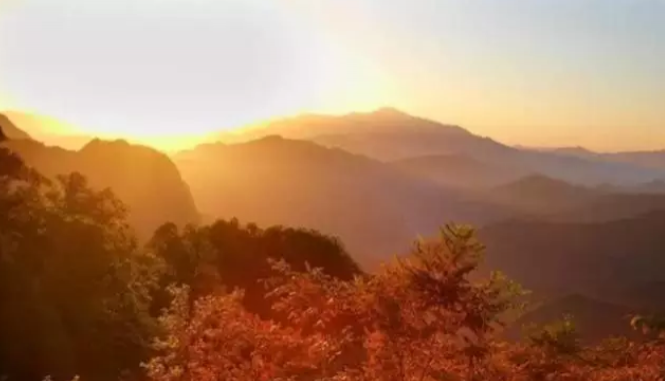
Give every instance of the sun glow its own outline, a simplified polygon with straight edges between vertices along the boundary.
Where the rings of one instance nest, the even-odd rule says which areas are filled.
[[[75,133],[110,138],[124,138],[168,150],[187,148],[216,132],[276,117],[308,112],[337,113],[375,108],[390,102],[389,82],[376,64],[348,44],[348,40],[332,32],[321,10],[282,2],[244,1],[217,2],[205,0],[185,4],[175,1],[162,3],[146,0],[132,0],[132,12],[126,12],[130,4],[123,0],[114,5],[95,5],[79,0],[63,0],[68,7],[53,7],[44,0],[26,0],[0,13],[0,48],[11,53],[0,57],[0,77],[3,92],[12,96],[11,107],[61,119],[77,127]]]
[[[510,6],[495,1],[417,0],[404,2],[383,0],[126,0],[104,1],[76,0],[0,0],[0,110],[13,109],[56,117],[80,128],[77,134],[127,138],[171,150],[186,147],[207,134],[277,117],[309,112],[338,114],[390,105],[410,113],[466,127],[473,132],[510,143],[532,145],[567,145],[571,141],[600,150],[661,149],[665,138],[661,100],[665,94],[661,65],[665,57],[663,7],[658,1],[632,6],[633,2],[554,0],[531,2],[510,1]],[[625,22],[615,25],[619,16]]]

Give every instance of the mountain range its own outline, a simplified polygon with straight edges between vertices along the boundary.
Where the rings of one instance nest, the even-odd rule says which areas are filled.
[[[179,171],[170,159],[164,154],[148,147],[133,145],[123,141],[105,141],[94,139],[79,150],[69,150],[55,146],[48,146],[31,138],[28,134],[19,129],[5,117],[0,116],[0,127],[9,140],[1,144],[19,155],[29,165],[35,168],[48,177],[54,178],[58,175],[78,172],[86,176],[93,187],[98,189],[111,188],[121,200],[125,202],[129,209],[131,222],[141,238],[149,238],[156,228],[167,221],[179,224],[194,223],[200,219],[188,186],[181,178]]]
[[[239,142],[253,140],[264,136],[277,135],[287,138],[308,140],[324,146],[339,148],[351,153],[361,154],[385,162],[411,160],[410,170],[428,171],[432,177],[439,178],[447,176],[444,167],[437,171],[431,169],[431,156],[450,155],[462,156],[465,161],[475,161],[493,168],[501,168],[498,173],[505,172],[507,176],[498,176],[493,185],[520,176],[540,174],[579,184],[598,185],[605,183],[620,185],[633,185],[665,178],[665,168],[643,166],[631,160],[622,161],[619,156],[614,160],[606,160],[602,157],[571,155],[559,152],[517,148],[508,146],[489,138],[476,135],[456,125],[444,124],[422,118],[412,116],[395,109],[388,108],[369,113],[355,113],[339,116],[307,115],[277,120],[261,125],[218,135],[215,139],[227,142]],[[418,162],[425,166],[422,170],[412,165],[417,158]]]
[[[361,155],[355,155],[339,149],[323,147],[312,142],[271,136],[248,142],[228,145],[219,143],[202,146],[176,155],[174,159],[184,178],[189,183],[200,208],[214,215],[234,216],[267,225],[278,224],[315,228],[341,237],[351,251],[364,258],[404,253],[418,234],[432,234],[444,221],[461,221],[477,224],[499,219],[507,213],[501,208],[468,199],[462,192],[441,187],[428,180],[397,170],[389,165]]]
[[[108,142],[95,139],[76,150],[46,145],[11,119],[0,115],[0,126],[10,140],[6,145],[48,176],[74,171],[85,173],[95,187],[111,187],[132,209],[132,221],[144,237],[162,222],[171,221],[181,224],[200,221],[198,210],[206,219],[234,218],[263,225],[284,225],[315,229],[339,237],[351,254],[368,269],[388,256],[407,252],[414,237],[433,235],[439,226],[449,222],[474,224],[487,248],[487,267],[500,269],[532,291],[543,306],[531,312],[520,322],[537,321],[576,309],[582,315],[597,316],[587,311],[625,311],[665,311],[659,296],[665,289],[665,240],[661,233],[665,228],[665,154],[659,152],[597,153],[581,148],[539,149],[507,146],[489,138],[478,136],[460,127],[414,117],[394,109],[382,109],[372,113],[357,113],[341,116],[307,115],[275,121],[229,133],[219,133],[211,142],[168,156],[150,148],[121,141]]]
[[[565,223],[515,219],[493,224],[480,230],[480,238],[487,246],[487,267],[501,270],[530,289],[546,296],[557,296],[576,293],[618,304],[630,304],[637,300],[635,290],[647,291],[654,287],[660,288],[665,278],[663,271],[665,267],[665,236],[661,233],[665,227],[665,211],[660,210],[630,218],[595,223],[573,222]],[[638,308],[665,310],[665,302],[661,300],[651,300],[651,306],[642,299]]]
[[[0,126],[13,126],[12,130],[21,132],[22,136],[14,136],[14,138],[23,139],[33,139],[51,146],[56,146],[67,149],[74,150],[80,150],[85,144],[94,139],[94,137],[82,134],[75,134],[70,131],[76,130],[72,125],[62,122],[55,118],[43,116],[23,112],[11,111],[0,114],[3,121],[0,121]],[[9,127],[4,128],[9,130]]]
[[[543,327],[566,318],[571,318],[579,335],[579,339],[586,344],[597,343],[610,337],[622,336],[637,341],[644,340],[645,336],[631,327],[630,323],[631,319],[638,311],[624,306],[603,302],[577,294],[571,294],[556,299],[542,305],[540,307],[526,313],[507,329],[506,337],[515,340],[524,339],[524,334],[529,332],[530,327]]]
[[[8,139],[17,140],[32,140],[31,136],[23,130],[18,128],[6,115],[0,113],[0,129],[2,129],[3,133]]]

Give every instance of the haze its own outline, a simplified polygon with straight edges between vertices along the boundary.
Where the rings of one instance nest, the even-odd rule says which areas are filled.
[[[665,112],[665,0],[0,0],[0,381],[181,381],[334,380],[363,381],[506,380],[665,381]]]
[[[81,134],[130,137],[170,150],[193,144],[197,136],[274,117],[310,112],[339,114],[390,105],[411,113],[464,126],[475,133],[490,136],[505,143],[535,146],[580,145],[599,150],[659,149],[665,146],[665,120],[661,103],[665,96],[665,77],[662,73],[665,51],[665,2],[658,0],[480,0],[474,1],[432,0],[389,1],[383,0],[195,0],[118,0],[111,2],[76,0],[13,0],[0,5],[0,109],[16,109],[59,118],[82,128]]]

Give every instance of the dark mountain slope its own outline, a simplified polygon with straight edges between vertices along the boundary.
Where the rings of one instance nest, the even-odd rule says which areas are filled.
[[[168,221],[180,224],[197,221],[198,217],[193,200],[187,185],[183,182],[177,169],[171,160],[163,154],[150,148],[129,144],[123,141],[108,141],[94,140],[78,151],[71,151],[56,147],[48,147],[41,143],[33,141],[23,140],[3,143],[8,147],[18,153],[26,162],[47,176],[51,177],[76,171],[86,176],[94,187],[101,188],[109,187],[130,207],[130,221],[143,239],[149,237],[155,228]]]
[[[362,154],[382,161],[394,161],[431,155],[459,155],[485,163],[515,171],[519,174],[537,173],[575,183],[594,185],[604,183],[631,184],[650,181],[665,174],[665,170],[651,168],[647,169],[633,164],[607,161],[586,157],[577,157],[559,153],[519,149],[507,146],[488,138],[475,135],[460,127],[412,116],[393,109],[382,109],[372,113],[357,113],[341,116],[310,115],[273,121],[265,125],[218,136],[222,141],[246,141],[269,135],[279,135],[289,138],[310,140],[325,146],[340,148],[351,153]]]
[[[3,132],[6,138],[13,140],[30,140],[31,138],[29,134],[22,130],[17,127],[5,114],[0,114],[0,128]]]
[[[608,152],[595,152],[582,147],[560,147],[562,148],[544,149],[539,151],[553,152],[569,156],[581,158],[599,160],[609,162],[626,163],[648,168],[665,169],[665,150],[643,151]]]
[[[7,111],[3,114],[12,123],[27,134],[34,140],[40,141],[49,146],[56,146],[67,149],[74,150],[78,150],[93,139],[93,137],[76,133],[77,129],[75,126],[71,125],[52,117],[16,111]]]
[[[475,197],[485,203],[490,203],[512,209],[517,213],[521,213],[524,217],[555,222],[578,222],[590,223],[605,222],[639,216],[652,211],[665,210],[665,194],[649,193],[628,193],[628,190],[618,190],[614,188],[589,188],[575,185],[558,180],[538,175],[531,175],[510,183],[485,191],[475,192]]]
[[[559,295],[573,293],[580,293],[611,302],[624,298],[619,298],[620,290],[630,289],[640,285],[665,281],[665,244],[665,212],[656,212],[633,218],[602,223],[556,223],[514,220],[487,227],[480,231],[480,237],[487,246],[487,266],[505,271],[507,275],[522,283],[525,287],[543,295]]]
[[[578,205],[572,208],[562,209],[558,212],[553,213],[547,216],[547,218],[554,221],[596,223],[607,222],[639,216],[647,213],[659,211],[665,211],[665,194],[615,193],[605,193],[596,197],[582,205]]]
[[[212,144],[179,154],[174,159],[189,184],[201,210],[216,217],[235,217],[265,225],[279,224],[311,228],[340,237],[352,253],[364,257],[392,255],[406,251],[417,234],[431,235],[441,224],[453,221],[481,224],[504,216],[498,209],[478,203],[467,202],[461,195],[430,182],[398,171],[389,165],[337,149],[325,148],[310,142],[284,139],[279,137],[268,137],[255,141],[234,145]]]
[[[645,167],[656,168],[661,169],[665,168],[665,150],[661,151],[648,151],[626,152],[607,154],[603,155],[603,157],[609,160],[639,165]]]
[[[420,156],[459,152],[460,148],[485,151],[512,150],[489,139],[479,137],[458,126],[444,124],[423,118],[415,117],[391,108],[385,108],[369,113],[355,113],[339,116],[315,115],[306,115],[273,121],[265,125],[247,129],[234,136],[236,140],[250,140],[270,135],[279,135],[287,138],[311,140],[325,146],[341,148],[349,152],[366,155],[381,160],[397,160]],[[222,140],[229,139],[231,135],[222,135]]]
[[[515,339],[522,338],[524,329],[534,325],[541,327],[561,320],[568,315],[573,321],[582,341],[588,343],[595,343],[613,336],[622,336],[637,339],[643,337],[630,326],[631,316],[638,312],[622,306],[603,302],[577,294],[571,294],[546,303],[524,315],[510,327],[506,334],[508,338]]]
[[[592,202],[604,194],[599,191],[575,185],[559,180],[540,175],[529,175],[518,180],[489,190],[483,195],[489,200],[498,204],[507,206],[528,214],[542,216],[547,216],[580,207]]]
[[[515,180],[525,173],[518,170],[482,162],[476,159],[462,155],[454,154],[443,154],[441,155],[421,156],[397,161],[392,164],[397,168],[406,172],[429,179],[442,185],[460,188],[468,188],[473,189],[491,187]]]

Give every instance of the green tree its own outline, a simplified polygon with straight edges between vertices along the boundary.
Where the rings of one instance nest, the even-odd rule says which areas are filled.
[[[269,303],[265,299],[265,287],[262,281],[275,275],[267,259],[284,260],[297,271],[304,271],[309,268],[321,268],[323,272],[337,278],[349,280],[361,272],[360,268],[345,250],[338,240],[312,230],[284,228],[279,226],[271,227],[264,230],[253,224],[242,225],[235,219],[227,221],[219,220],[208,226],[187,226],[181,230],[175,224],[165,224],[156,231],[149,245],[154,255],[162,260],[164,267],[163,276],[160,281],[161,289],[156,293],[153,311],[159,311],[168,305],[169,297],[165,290],[168,285],[172,284],[189,286],[191,298],[218,293],[222,290],[244,289],[244,304],[252,311],[267,317],[271,312]]]
[[[0,346],[0,373],[12,379],[40,379],[47,375],[66,379],[78,374],[90,379],[115,380],[124,371],[136,370],[140,361],[147,358],[153,323],[147,313],[153,274],[151,259],[139,250],[132,232],[126,222],[126,208],[109,190],[95,191],[89,188],[84,177],[76,173],[58,178],[56,182],[51,182],[24,165],[17,157],[2,148],[0,152],[0,257]]]
[[[410,257],[388,265],[377,275],[357,275],[353,280],[345,280],[325,273],[322,269],[295,270],[284,260],[273,263],[274,277],[268,282],[271,287],[269,294],[277,319],[266,320],[247,309],[236,292],[200,298],[191,304],[176,300],[175,306],[163,320],[168,337],[158,343],[159,354],[149,363],[148,372],[152,379],[181,381],[229,379],[240,380],[338,380],[419,381],[451,378],[488,379],[487,362],[492,345],[492,333],[499,327],[502,314],[512,307],[517,287],[498,275],[484,282],[474,282],[469,275],[478,267],[481,248],[471,230],[453,227],[442,230],[441,240],[428,245],[418,244]]]

